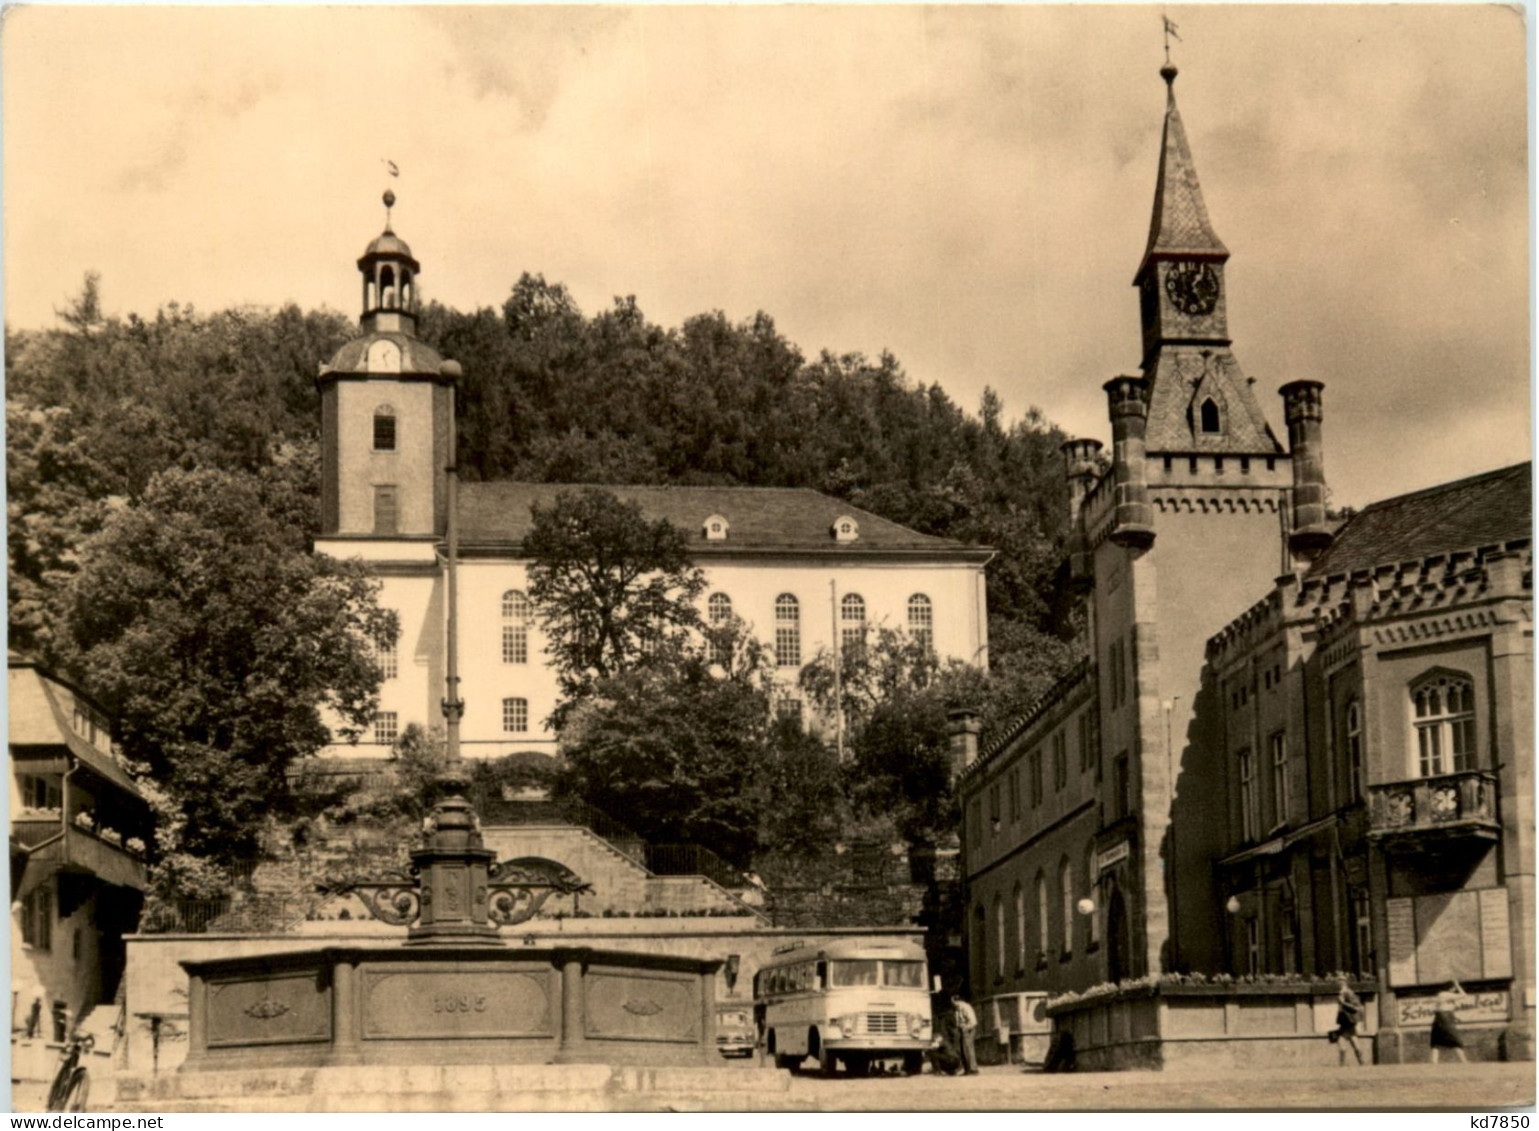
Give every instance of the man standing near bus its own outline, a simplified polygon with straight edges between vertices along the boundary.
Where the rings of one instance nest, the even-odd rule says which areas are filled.
[[[978,1018],[972,1006],[954,992],[950,999],[960,1037],[961,1053],[965,1075],[979,1075],[975,1044],[975,1034],[978,1027]]]

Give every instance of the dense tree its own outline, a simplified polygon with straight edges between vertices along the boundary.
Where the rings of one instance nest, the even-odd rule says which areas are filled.
[[[285,792],[287,768],[331,740],[322,711],[334,712],[345,734],[371,718],[380,676],[371,642],[396,632],[396,617],[375,604],[377,585],[357,566],[309,554],[302,532],[280,518],[295,505],[283,496],[293,488],[284,477],[207,469],[189,472],[173,469],[156,475],[139,501],[116,510],[82,548],[79,569],[63,592],[63,620],[69,631],[58,643],[68,669],[78,673],[112,715],[123,753],[143,766],[169,797],[174,816],[162,827],[161,848],[222,861],[236,860],[255,852],[262,814]]]
[[[558,788],[616,816],[652,843],[692,843],[708,847],[736,866],[746,867],[756,847],[765,791],[755,787],[773,744],[770,699],[764,682],[746,673],[724,675],[701,648],[686,648],[595,682],[590,694],[572,708],[559,740],[564,762]]]
[[[528,559],[529,593],[546,636],[563,697],[556,714],[558,725],[574,702],[600,682],[633,670],[643,659],[676,649],[701,619],[694,603],[706,584],[702,572],[690,563],[685,537],[665,519],[647,521],[638,503],[622,503],[611,492],[593,488],[560,493],[550,506],[534,506],[532,526],[522,545]]]

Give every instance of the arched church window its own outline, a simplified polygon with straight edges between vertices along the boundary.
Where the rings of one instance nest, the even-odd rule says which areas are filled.
[[[775,601],[775,646],[776,664],[780,667],[799,667],[801,663],[799,602],[795,596],[782,593]]]
[[[1215,401],[1211,397],[1204,399],[1200,407],[1200,425],[1203,433],[1214,434],[1222,432],[1219,409]]]
[[[933,635],[934,629],[933,608],[930,598],[923,594],[914,594],[909,599],[907,608],[909,632],[927,650],[933,647]]]
[[[396,416],[393,407],[388,404],[381,404],[374,410],[373,425],[373,448],[377,451],[394,451],[396,447]]]
[[[866,605],[862,595],[851,593],[842,596],[840,606],[841,632],[841,647],[847,654],[864,644],[866,618]]]
[[[502,660],[508,664],[526,664],[528,660],[528,627],[531,615],[531,604],[526,594],[518,590],[509,590],[502,596]]]

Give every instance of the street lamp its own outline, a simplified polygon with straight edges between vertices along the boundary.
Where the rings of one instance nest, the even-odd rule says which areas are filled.
[[[1226,911],[1231,915],[1237,914],[1241,908],[1241,903],[1237,896],[1231,895],[1226,902],[1225,907]]]

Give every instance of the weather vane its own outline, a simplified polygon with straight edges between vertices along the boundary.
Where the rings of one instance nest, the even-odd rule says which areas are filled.
[[[1181,38],[1178,33],[1178,25],[1173,22],[1162,11],[1162,16],[1164,32],[1164,46],[1165,62],[1167,66],[1171,65],[1170,52],[1170,42],[1173,37],[1179,42]]]

